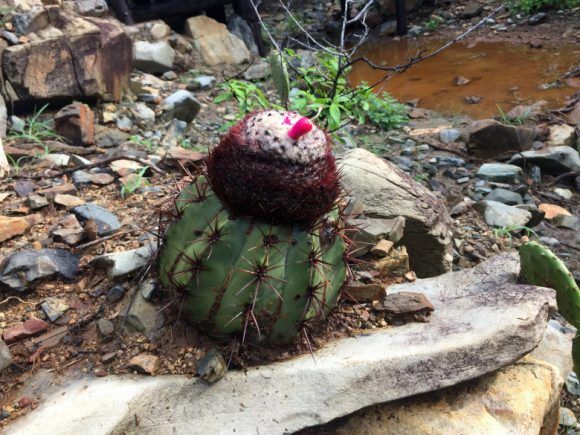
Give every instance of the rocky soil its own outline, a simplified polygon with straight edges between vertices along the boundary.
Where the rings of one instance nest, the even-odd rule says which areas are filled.
[[[222,26],[202,16],[187,22],[184,34],[177,34],[161,21],[126,27],[102,17],[99,9],[81,13],[33,5],[18,13],[28,19],[3,23],[2,95],[10,111],[0,109],[0,132],[11,170],[0,179],[0,423],[4,425],[38,406],[35,396],[21,394],[20,387],[41,368],[65,377],[92,376],[103,377],[126,373],[177,374],[219,379],[228,364],[244,366],[268,359],[282,359],[317,348],[330,339],[370,329],[395,327],[406,322],[428,321],[431,303],[414,295],[400,301],[389,296],[387,287],[452,270],[468,269],[502,252],[515,250],[525,240],[538,239],[556,252],[579,280],[580,159],[579,155],[580,97],[572,94],[559,110],[549,112],[534,104],[513,109],[503,120],[473,120],[461,115],[450,117],[409,105],[409,123],[387,132],[368,126],[350,125],[337,133],[336,152],[344,169],[346,189],[350,194],[349,219],[362,230],[355,241],[361,261],[346,291],[346,298],[327,327],[289,349],[243,351],[216,341],[187,325],[179,316],[179,300],[157,284],[154,268],[161,212],[171,206],[174,195],[192,175],[203,170],[204,153],[217,143],[225,125],[234,121],[237,108],[234,102],[213,103],[222,82],[229,77],[245,77],[263,87],[268,96],[274,92],[267,65],[257,58],[247,37],[239,39]],[[545,17],[500,14],[474,37],[478,40],[499,39],[535,44],[556,40],[579,41],[578,8],[570,11],[548,11]],[[449,38],[480,19],[494,4],[462,3],[422,8],[410,15],[412,36]],[[313,22],[330,22],[338,7],[306,6],[303,14]],[[578,381],[569,380],[563,403],[576,412],[580,406]],[[61,52],[72,43],[70,64],[40,64],[31,60],[34,54],[62,59]],[[85,67],[86,75],[79,79],[77,58],[84,58],[89,51],[98,61]],[[273,26],[283,28],[284,16],[274,8],[266,17]],[[436,30],[426,30],[425,21],[443,19]],[[133,51],[133,63],[122,60],[128,49]],[[90,41],[98,38],[108,41],[97,46]],[[385,202],[372,201],[381,191]],[[315,26],[317,32],[334,30]],[[42,111],[44,101],[52,103]]]

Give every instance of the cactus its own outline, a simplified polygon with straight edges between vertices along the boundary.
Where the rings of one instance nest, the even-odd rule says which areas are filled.
[[[166,230],[159,268],[162,283],[184,295],[183,312],[188,320],[204,326],[214,335],[239,334],[244,342],[247,337],[270,342],[289,341],[298,335],[306,323],[324,318],[335,306],[346,278],[346,246],[340,208],[335,205],[339,191],[337,172],[326,135],[306,119],[292,113],[271,111],[251,114],[233,128],[210,154],[207,163],[207,177],[200,176],[180,193],[175,202],[178,219]]]
[[[520,247],[521,274],[528,283],[553,288],[556,292],[558,310],[569,323],[580,330],[580,290],[571,273],[564,264],[550,249],[535,242],[527,242]],[[580,376],[580,335],[577,334],[573,341],[572,353],[575,371]]]
[[[273,53],[269,58],[270,69],[275,88],[281,100],[286,107],[288,103],[290,90],[290,86],[288,73],[284,59],[281,53]]]

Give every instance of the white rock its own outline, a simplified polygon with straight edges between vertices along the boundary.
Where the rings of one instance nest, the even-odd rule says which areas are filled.
[[[568,146],[573,147],[576,136],[574,127],[564,124],[560,125],[554,125],[549,128],[549,134],[548,145],[552,147],[559,146]]]
[[[554,291],[546,288],[509,284],[516,279],[519,269],[518,255],[504,254],[481,264],[472,269],[392,287],[391,291],[417,291],[425,293],[436,308],[428,323],[413,323],[349,337],[329,343],[312,356],[307,354],[285,361],[240,371],[231,371],[220,381],[211,385],[197,379],[162,376],[154,378],[109,377],[79,380],[51,391],[43,390],[39,407],[13,423],[4,433],[11,435],[37,434],[41,426],[45,435],[123,433],[160,434],[189,434],[254,433],[281,434],[324,423],[368,406],[447,387],[489,373],[514,362],[537,346],[543,335],[549,313],[556,308]]]
[[[146,265],[151,255],[153,255],[153,248],[149,246],[143,246],[143,247],[133,250],[122,252],[117,252],[98,256],[93,259],[91,263],[93,267],[106,269],[109,278],[117,278],[125,276],[138,271],[141,268]]]
[[[145,41],[138,41],[133,44],[133,61],[134,67],[145,72],[154,73],[161,73],[171,70],[173,67],[175,56],[175,52],[171,46],[165,41],[161,41],[153,43]]]
[[[532,216],[530,212],[516,207],[511,206],[495,201],[490,201],[484,200],[475,204],[474,208],[482,214],[486,223],[491,226],[500,228],[504,227],[525,226],[530,220]]]

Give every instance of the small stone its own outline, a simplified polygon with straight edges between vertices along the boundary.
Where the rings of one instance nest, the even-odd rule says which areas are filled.
[[[100,334],[104,337],[110,337],[115,331],[115,327],[114,323],[109,320],[105,319],[100,319],[97,323],[97,327]]]
[[[102,237],[113,234],[121,228],[121,224],[116,216],[108,210],[93,203],[87,203],[73,208],[72,212],[80,219],[84,221],[92,220],[96,222],[98,230],[98,235]]]
[[[561,426],[568,427],[572,427],[576,425],[577,421],[577,419],[573,412],[569,409],[564,407],[560,407],[559,410],[560,416],[559,421],[559,425]]]
[[[572,191],[568,189],[560,188],[555,188],[554,191],[557,195],[567,200],[572,199],[573,195]]]
[[[358,284],[349,284],[345,290],[347,298],[351,300],[355,303],[360,303],[371,302],[379,299],[384,295],[385,291],[382,285],[373,283],[369,284]]]
[[[546,20],[548,16],[547,15],[547,14],[543,12],[539,12],[531,16],[528,20],[528,24],[531,25],[536,25],[540,24]]]
[[[550,126],[549,133],[548,145],[552,147],[562,146],[566,146],[573,147],[576,137],[575,128],[571,126],[564,124]]]
[[[580,219],[575,216],[571,216],[560,214],[553,219],[553,224],[558,227],[563,228],[572,229],[570,230],[580,231]]]
[[[144,299],[149,301],[152,300],[157,290],[157,282],[155,278],[149,278],[145,280],[144,280],[140,286],[140,292]]]
[[[490,226],[499,228],[506,227],[516,227],[525,226],[531,219],[532,215],[529,211],[510,206],[494,201],[481,201],[473,205],[475,209],[482,214],[486,223]]]
[[[164,80],[173,81],[177,79],[178,77],[178,75],[173,71],[166,71],[162,76],[162,77]]]
[[[149,354],[140,354],[130,359],[128,364],[128,368],[136,371],[143,374],[155,375],[160,365],[160,360],[157,356]]]
[[[440,141],[446,144],[448,144],[452,143],[456,141],[461,137],[461,133],[456,129],[450,128],[452,129],[444,129],[439,132],[439,137]]]
[[[111,363],[117,356],[117,353],[115,352],[109,352],[101,356],[101,361],[103,364],[107,364]]]
[[[125,289],[121,286],[113,286],[107,293],[106,298],[108,302],[113,303],[117,302],[122,299],[125,294]]]
[[[467,175],[466,177],[462,177],[457,179],[456,182],[459,184],[464,184],[468,182],[469,182],[470,179]]]
[[[417,277],[414,271],[408,271],[404,276],[407,281],[412,282],[416,281],[417,279]]]
[[[500,202],[507,205],[515,205],[523,203],[523,199],[521,195],[515,192],[508,190],[500,188],[496,188],[490,193],[485,197],[485,200],[490,201],[495,201]]]
[[[173,69],[175,57],[175,50],[165,41],[154,42],[138,41],[133,44],[133,61],[134,67],[148,73],[163,73]]]
[[[158,337],[165,323],[165,317],[162,311],[155,305],[149,302],[139,293],[135,298],[125,314],[126,318],[126,324],[134,330],[143,334],[152,340]]]
[[[44,207],[48,206],[49,204],[48,200],[44,197],[40,195],[36,194],[32,194],[27,197],[26,204],[33,210],[37,210]]]
[[[61,299],[52,298],[42,302],[40,306],[43,311],[47,317],[51,322],[54,322],[62,316],[70,307]]]
[[[481,4],[477,3],[468,3],[465,7],[465,8],[461,13],[461,17],[464,19],[469,19],[477,17],[483,12],[483,7]]]
[[[393,242],[389,240],[381,239],[376,245],[371,248],[370,253],[374,256],[378,258],[383,258],[387,256],[391,250],[394,245],[394,243]]]
[[[260,80],[264,79],[270,75],[270,67],[268,63],[261,60],[260,62],[251,66],[245,71],[243,75],[244,79],[249,81],[256,80]]]
[[[455,85],[458,86],[464,86],[472,82],[471,81],[471,80],[466,78],[462,76],[457,76],[455,79]]]
[[[227,364],[222,354],[216,349],[212,347],[198,362],[197,371],[197,375],[208,382],[213,383],[224,377],[227,372]]]
[[[485,163],[478,169],[477,176],[485,180],[497,182],[514,183],[520,183],[523,179],[523,170],[519,167],[514,165],[499,163]]]
[[[473,105],[478,104],[482,101],[483,97],[476,95],[472,95],[468,96],[465,96],[464,98],[464,102],[467,104]]]
[[[461,167],[465,166],[466,163],[464,159],[456,157],[437,157],[436,159],[436,163],[439,168],[447,167],[448,166],[457,167]]]
[[[46,162],[49,162],[49,164],[55,167],[67,167],[71,159],[69,155],[56,153],[52,153],[54,154],[48,154],[41,156],[41,159]]]
[[[554,204],[543,203],[538,205],[539,210],[545,213],[545,219],[551,220],[555,218],[560,215],[572,216],[570,212],[562,207]]]
[[[129,134],[125,132],[121,131],[117,129],[99,126],[96,134],[95,141],[97,146],[101,148],[109,148],[116,147],[127,141],[129,138]]]
[[[42,221],[42,216],[35,214],[24,217],[12,217],[0,216],[0,243],[13,237],[24,234],[28,229]]]
[[[133,123],[128,117],[123,115],[123,116],[118,117],[116,120],[116,124],[117,128],[123,132],[127,132],[131,130],[133,127]]]
[[[36,318],[32,318],[28,320],[15,326],[13,326],[5,330],[2,335],[3,340],[8,344],[9,344],[28,338],[46,331],[48,328],[48,324],[42,320]]]
[[[121,278],[136,272],[146,265],[154,250],[152,246],[144,246],[140,248],[128,251],[101,255],[94,258],[91,263],[93,267],[107,270],[107,274],[109,278]]]
[[[156,117],[155,112],[151,109],[144,103],[140,102],[132,104],[131,111],[138,125],[146,128],[151,127],[154,125]]]
[[[85,203],[85,201],[77,196],[65,194],[57,194],[54,198],[55,203],[64,207],[69,208],[75,207],[81,205]]]
[[[164,101],[163,109],[164,111],[164,117],[170,119],[174,118],[189,123],[198,115],[201,105],[192,93],[186,90],[180,90],[167,97]]]
[[[0,340],[0,373],[3,371],[8,367],[9,367],[12,362],[12,358],[10,350],[6,343],[2,340]]]
[[[59,276],[67,280],[73,280],[78,269],[79,256],[66,250],[58,249],[41,249],[42,250],[16,252],[10,255],[3,263],[3,267],[0,273],[0,283],[18,292],[22,292],[28,289],[31,284],[38,280],[55,276]]]
[[[70,141],[75,145],[85,146],[94,144],[95,140],[95,117],[93,111],[86,104],[78,103],[73,103],[61,109],[55,116],[55,129],[57,133]]]
[[[571,394],[575,396],[580,396],[580,383],[575,373],[573,371],[568,374],[568,375],[565,383],[567,391]]]
[[[211,88],[214,84],[216,80],[217,79],[213,76],[199,76],[192,79],[191,80],[192,85],[193,83],[192,89],[195,90],[199,89],[206,90]]]

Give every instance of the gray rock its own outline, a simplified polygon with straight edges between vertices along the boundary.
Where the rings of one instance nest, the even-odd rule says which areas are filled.
[[[136,293],[134,297],[124,315],[126,318],[126,324],[136,331],[141,333],[148,337],[151,341],[158,337],[165,323],[165,317],[160,308],[144,299],[141,293]]]
[[[8,346],[0,338],[0,373],[6,369],[12,363],[12,359],[10,350]]]
[[[405,227],[405,218],[400,216],[392,219],[366,218],[349,219],[347,223],[357,229],[353,239],[355,245],[353,255],[357,257],[367,254],[374,245],[382,239],[386,239],[395,243],[399,242],[403,238]]]
[[[22,292],[28,289],[31,284],[38,280],[58,276],[67,280],[73,280],[78,269],[79,256],[68,251],[57,249],[41,249],[41,250],[17,252],[12,254],[4,261],[2,269],[0,272],[0,283],[15,291]]]
[[[470,3],[465,6],[465,8],[461,13],[461,17],[465,19],[469,19],[477,17],[483,12],[483,8],[481,4],[477,3]]]
[[[380,37],[386,36],[395,35],[397,31],[397,24],[396,20],[388,20],[386,21],[380,25],[379,30],[379,36],[382,36]]]
[[[450,270],[452,261],[452,221],[444,205],[436,196],[392,164],[363,149],[348,150],[339,162],[343,176],[342,180],[344,188],[354,198],[364,204],[365,215],[375,218],[391,219],[400,216],[406,218],[405,231],[400,243],[406,246],[409,254],[411,267],[420,277],[437,275]]]
[[[112,279],[117,278],[121,278],[139,271],[142,267],[146,265],[150,257],[153,253],[153,248],[149,246],[144,246],[140,248],[128,251],[101,255],[94,258],[91,263],[93,267],[107,270],[108,277]]]
[[[126,116],[121,116],[116,119],[116,124],[117,128],[123,131],[129,131],[132,129],[133,125],[132,121]]]
[[[108,6],[106,0],[76,0],[74,3],[75,7],[75,11],[79,14],[84,16],[97,17],[102,17],[108,13]]]
[[[69,306],[61,299],[56,298],[52,298],[42,302],[40,306],[43,311],[50,322],[54,322],[58,319],[68,310]]]
[[[97,146],[101,148],[110,148],[118,146],[125,142],[129,139],[129,134],[125,132],[116,129],[104,127],[99,127],[95,137],[95,141]]]
[[[0,139],[6,138],[8,120],[7,122],[7,109],[4,98],[3,98],[1,94],[0,95]]]
[[[536,131],[532,129],[507,125],[491,119],[475,121],[471,126],[469,138],[469,146],[470,150],[479,156],[487,158],[496,157],[507,152],[513,152],[526,150],[530,148],[536,135]]]
[[[77,184],[89,184],[92,182],[92,178],[93,174],[89,173],[88,171],[82,170],[78,170],[74,172],[73,171],[72,178],[74,183]]]
[[[515,165],[500,163],[484,163],[479,169],[476,175],[481,178],[488,181],[510,183],[514,184],[522,182],[523,176],[523,172],[521,168]]]
[[[456,157],[452,157],[445,156],[441,157],[437,157],[436,160],[436,165],[441,168],[442,167],[450,166],[455,167],[461,167],[465,166],[465,160],[461,158]]]
[[[194,85],[194,89],[210,89],[214,84],[216,80],[215,76],[199,76],[192,79],[191,80],[191,81]]]
[[[502,203],[508,205],[513,205],[522,204],[523,200],[522,196],[518,193],[508,190],[500,188],[496,188],[490,193],[485,197],[485,200],[490,201],[494,201]]]
[[[45,197],[38,194],[31,194],[27,196],[26,202],[29,207],[33,210],[35,210],[48,206],[49,204],[48,200]]]
[[[329,342],[312,356],[308,353],[276,363],[240,370],[230,370],[222,380],[211,385],[198,379],[179,376],[160,376],[153,378],[139,378],[118,376],[84,379],[41,389],[38,408],[15,421],[5,429],[7,435],[36,435],[41,425],[45,435],[121,433],[153,433],[160,434],[267,433],[272,435],[295,432],[307,427],[324,423],[374,404],[383,403],[446,387],[493,372],[518,360],[536,347],[543,337],[548,316],[556,307],[554,291],[546,288],[514,285],[520,269],[517,255],[504,254],[469,269],[426,280],[390,287],[393,292],[406,291],[424,293],[436,308],[428,323],[414,323],[370,332]]]
[[[401,156],[392,156],[388,158],[390,159],[389,160],[402,170],[406,172],[410,172],[415,164],[413,160],[407,157]]]
[[[98,234],[101,236],[106,236],[114,233],[121,228],[121,224],[116,216],[105,208],[92,203],[87,203],[73,208],[72,211],[80,220],[85,221],[91,219],[96,222],[98,229]],[[81,171],[77,171],[76,173]]]
[[[228,366],[221,352],[215,348],[212,348],[199,360],[197,368],[197,375],[204,379],[210,383],[213,383],[221,379],[226,375]]]
[[[100,319],[97,323],[97,327],[98,329],[100,334],[104,337],[110,337],[115,331],[115,326],[113,322],[109,320],[105,319]]]
[[[461,137],[461,133],[459,130],[452,128],[448,129],[444,129],[439,132],[439,137],[440,141],[446,144],[450,144],[456,141]]]
[[[201,105],[192,93],[186,90],[179,90],[165,99],[164,104],[164,116],[170,119],[174,118],[189,123],[198,115]]]
[[[227,20],[227,27],[230,32],[242,41],[249,51],[254,54],[259,55],[259,51],[257,46],[251,29],[249,25],[243,18],[238,15],[234,13],[229,16]]]
[[[133,44],[133,63],[134,67],[148,73],[163,73],[172,69],[175,58],[175,50],[165,41],[154,42],[142,41],[138,41]]]
[[[548,18],[547,14],[543,12],[539,12],[531,16],[528,20],[528,24],[533,25],[537,25],[543,22]]]
[[[113,303],[117,302],[122,299],[125,294],[125,290],[122,285],[117,285],[112,287],[107,291],[106,298],[108,302]]]
[[[264,79],[270,75],[270,65],[266,62],[262,61],[251,66],[244,72],[243,76],[245,80],[260,80]]]
[[[10,131],[16,133],[23,133],[26,127],[26,123],[23,119],[18,117],[14,115],[13,114],[10,118]]]
[[[575,334],[574,332],[562,332],[552,319],[546,329],[542,340],[539,345],[530,355],[536,359],[547,362],[558,368],[561,377],[564,380],[573,369],[572,354],[572,340]]]
[[[578,217],[574,216],[563,215],[559,215],[554,218],[553,223],[556,226],[578,231],[580,231],[580,220]]]
[[[140,287],[140,291],[143,298],[149,301],[150,300],[154,297],[155,293],[157,290],[157,282],[155,278],[147,278],[141,283]]]
[[[569,189],[559,188],[555,188],[554,190],[554,194],[555,193],[562,198],[568,200],[572,199],[573,195],[572,191]]]
[[[154,125],[156,117],[155,112],[144,103],[140,102],[136,102],[131,107],[131,111],[135,119],[137,124],[142,127],[151,127]]]
[[[510,159],[508,163],[521,166],[526,165],[535,165],[541,168],[542,172],[548,174],[557,175],[564,172],[580,171],[580,155],[576,149],[566,146],[552,147],[546,149],[535,151],[526,151],[515,155]]]
[[[529,211],[520,209],[515,207],[503,204],[499,202],[485,200],[487,201],[481,201],[474,205],[474,208],[482,214],[486,223],[491,226],[501,228],[501,227],[524,226],[530,221],[532,215]]]
[[[572,410],[569,409],[564,407],[560,407],[559,412],[560,416],[559,419],[559,424],[560,426],[569,427],[571,428],[576,426],[577,420],[576,416],[575,415]]]

